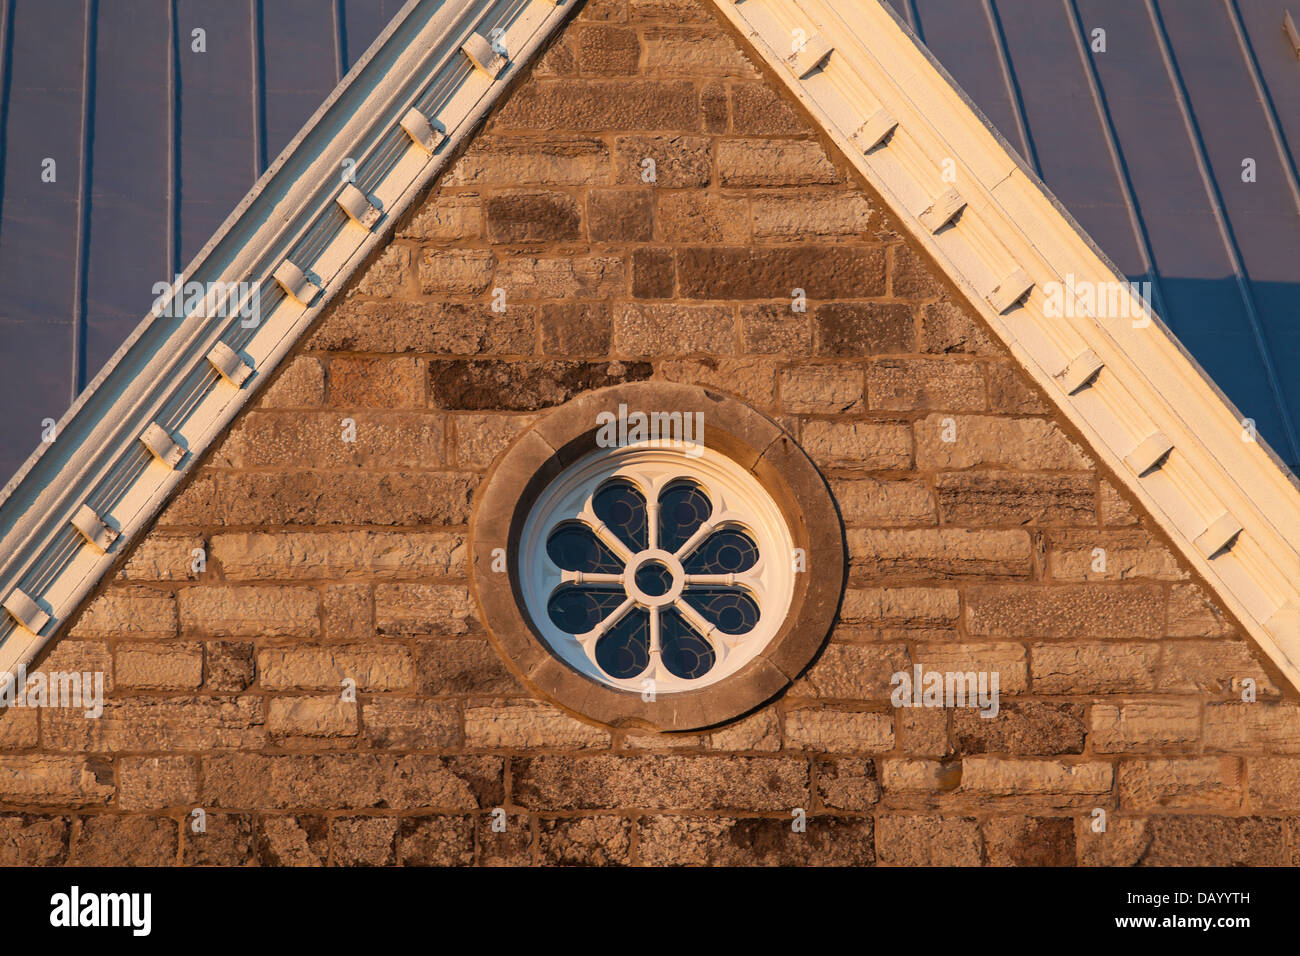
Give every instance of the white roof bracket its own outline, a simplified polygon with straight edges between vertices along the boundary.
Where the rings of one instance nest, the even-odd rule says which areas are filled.
[[[317,284],[301,269],[290,260],[286,259],[274,270],[273,277],[286,292],[304,306],[309,306],[319,290]]]
[[[1217,554],[1224,549],[1230,547],[1237,537],[1243,530],[1242,526],[1232,515],[1225,512],[1212,522],[1203,533],[1194,539],[1194,544],[1203,556],[1208,559]]]
[[[207,354],[206,358],[210,365],[228,382],[238,388],[242,386],[252,374],[253,369],[241,359],[239,355],[226,343],[218,341]]]
[[[799,79],[805,79],[815,70],[824,63],[833,51],[833,46],[819,32],[804,42],[786,61],[790,68]]]
[[[70,522],[86,539],[91,546],[106,554],[119,535],[118,531],[108,526],[104,520],[92,509],[87,505],[83,504],[80,509],[76,512]]]
[[[428,118],[419,109],[411,108],[403,117],[400,123],[401,127],[416,144],[430,154],[434,153],[447,138],[445,132],[432,126]]]
[[[496,46],[480,33],[475,33],[461,46],[461,51],[477,68],[485,73],[494,80],[499,77],[509,61],[504,49]]]
[[[1024,270],[1018,267],[987,295],[986,299],[998,314],[1003,314],[1022,301],[1032,289],[1034,285],[1033,281]]]
[[[370,231],[382,216],[382,211],[358,188],[352,183],[345,185],[336,200],[338,204],[353,221]]]
[[[1126,465],[1139,477],[1163,464],[1173,447],[1173,443],[1161,432],[1156,431],[1139,443],[1124,459]]]
[[[34,634],[39,634],[50,620],[50,615],[38,606],[35,601],[20,589],[14,588],[3,603],[4,609],[21,625]]]
[[[1092,349],[1085,349],[1056,376],[1062,387],[1071,396],[1091,384],[1103,368],[1104,364]]]
[[[855,145],[864,153],[869,152],[884,142],[894,131],[898,125],[898,120],[887,110],[882,107],[875,112],[851,137]]]
[[[184,450],[161,425],[156,422],[149,425],[138,438],[154,457],[171,469],[175,469],[185,454]]]
[[[966,207],[967,203],[955,187],[947,190],[939,196],[925,209],[916,217],[931,233],[936,233],[945,226],[952,222]]]

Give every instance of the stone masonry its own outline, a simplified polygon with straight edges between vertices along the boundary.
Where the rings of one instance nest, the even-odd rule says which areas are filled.
[[[825,144],[776,82],[763,74],[702,0],[589,0],[380,255],[328,313],[40,665],[48,669],[104,670],[109,692],[99,721],[65,710],[14,709],[0,716],[0,863],[275,864],[1038,864],[1293,863],[1300,855],[1300,710],[1147,520],[1069,434],[1017,365]],[[698,384],[732,394],[780,421],[822,469],[842,513],[852,570],[831,641],[802,679],[777,703],[710,733],[670,737],[597,726],[531,697],[489,645],[466,580],[467,526],[479,481],[497,455],[540,414],[591,388],[649,379]],[[893,709],[889,675],[913,668],[1000,672],[1002,712],[992,721],[969,709]],[[791,832],[792,809],[807,811],[807,833]],[[192,832],[192,809],[205,809],[207,833]],[[806,290],[807,312],[792,311],[793,288]],[[1094,807],[1106,810],[1106,832],[1092,832]]]

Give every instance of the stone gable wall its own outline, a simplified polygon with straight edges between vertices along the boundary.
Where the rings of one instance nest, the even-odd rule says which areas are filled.
[[[1269,679],[1260,658],[1056,418],[1037,391],[838,160],[700,0],[590,0],[349,293],[328,314],[40,666],[106,672],[111,692],[99,721],[69,711],[14,709],[0,717],[0,863],[555,863],[1290,863],[1299,852],[1300,712]],[[783,699],[728,727],[678,738],[593,726],[530,696],[488,643],[467,584],[467,526],[480,478],[503,448],[542,413],[591,388],[649,379],[698,384],[730,393],[779,420],[824,472],[842,513],[852,568],[840,618],[822,655]],[[998,670],[1002,712],[892,708],[889,677],[918,663],[928,670]],[[1257,681],[1259,702],[1240,702],[1243,679]],[[807,833],[791,832],[792,809],[807,811]],[[791,311],[793,288],[807,291],[807,312]],[[188,826],[195,807],[206,810],[206,834]],[[1104,835],[1090,828],[1096,807],[1109,814]],[[343,679],[355,681],[356,703],[340,699]],[[1106,549],[1107,571],[1093,571],[1094,548]],[[642,182],[645,158],[655,159],[656,182]],[[505,289],[506,312],[492,311],[494,289]]]

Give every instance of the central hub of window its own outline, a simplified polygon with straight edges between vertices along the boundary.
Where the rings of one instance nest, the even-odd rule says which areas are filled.
[[[662,551],[647,551],[633,557],[624,576],[624,589],[646,606],[664,606],[672,603],[684,588],[684,570],[674,556]]]
[[[641,446],[596,450],[568,467],[541,492],[525,523],[520,541],[520,581],[529,615],[554,653],[587,676],[617,688],[668,693],[705,686],[733,674],[763,650],[786,617],[794,586],[794,544],[781,511],[753,475],[727,456],[707,448],[688,456],[678,449]]]

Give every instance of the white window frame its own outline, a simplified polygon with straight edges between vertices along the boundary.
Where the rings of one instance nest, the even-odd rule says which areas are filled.
[[[519,547],[519,579],[526,611],[551,652],[584,675],[605,685],[624,690],[667,694],[706,687],[728,678],[754,659],[780,630],[790,607],[795,584],[794,545],[789,527],[776,502],[753,475],[730,458],[710,448],[655,447],[648,443],[596,450],[566,468],[538,496],[523,527]],[[557,588],[580,581],[579,572],[563,571],[551,561],[546,547],[550,534],[560,525],[576,519],[588,525],[625,565],[621,580],[628,598],[593,631],[577,636],[562,631],[550,620],[546,605]],[[690,607],[679,597],[684,584],[693,579],[693,583],[744,587],[759,606],[759,625],[745,634],[731,636],[714,629],[693,608],[683,613],[714,649],[715,663],[705,676],[689,680],[674,675],[663,665],[658,648],[658,616],[661,606]],[[633,677],[621,679],[606,673],[595,660],[596,643],[610,625],[637,605],[649,609],[651,622],[651,654],[648,669]],[[667,486],[684,479],[701,485],[714,508],[709,520],[675,556],[657,548],[658,496]],[[615,477],[632,481],[646,497],[650,548],[635,555],[593,514],[592,499],[598,489]],[[685,576],[679,561],[717,529],[728,526],[742,527],[758,544],[759,560],[750,570],[733,575]],[[641,562],[657,558],[673,571],[673,587],[662,597],[647,596],[634,586],[635,569]]]

